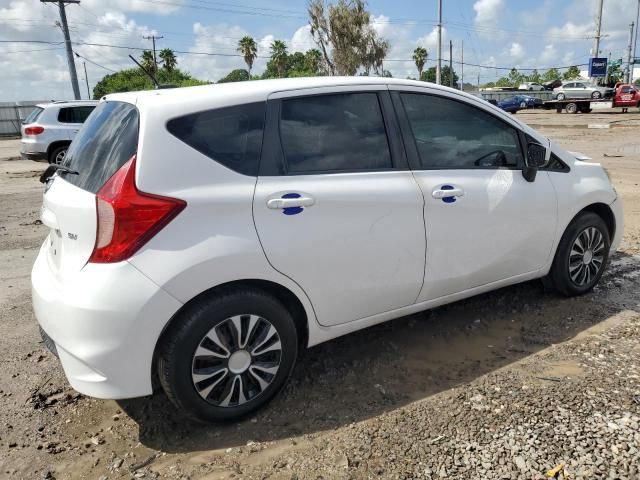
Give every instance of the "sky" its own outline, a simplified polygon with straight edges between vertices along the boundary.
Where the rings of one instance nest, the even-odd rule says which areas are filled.
[[[168,47],[177,52],[178,67],[203,80],[216,81],[235,68],[245,68],[244,60],[236,52],[238,40],[245,35],[251,35],[259,44],[259,56],[252,71],[259,73],[264,69],[270,43],[275,39],[285,40],[290,52],[306,50],[315,46],[309,31],[305,0],[273,0],[266,2],[250,0],[81,0],[80,4],[69,5],[66,9],[74,51],[85,58],[75,59],[83,99],[87,97],[83,61],[86,67],[90,90],[105,74],[133,66],[128,54],[139,56],[142,49],[151,47],[151,41],[143,38],[150,35],[163,36],[157,42],[157,49]],[[449,40],[453,42],[453,62],[460,62],[464,54],[464,81],[471,83],[494,81],[509,72],[492,67],[525,69],[536,68],[541,72],[550,67],[586,64],[593,46],[597,0],[443,0],[443,61],[449,60]],[[38,0],[0,0],[0,101],[68,99],[72,97],[62,31],[56,23],[59,19],[58,6]],[[417,45],[428,49],[427,68],[434,65],[437,57],[437,0],[367,0],[373,26],[392,46],[383,67],[397,77],[417,76],[411,54]],[[635,20],[638,0],[605,0],[600,55],[626,59],[630,23]],[[460,76],[461,64],[454,64],[454,68]]]

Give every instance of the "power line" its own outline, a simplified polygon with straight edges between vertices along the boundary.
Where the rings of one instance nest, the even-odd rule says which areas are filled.
[[[74,54],[78,57],[96,66],[111,72],[113,73],[117,73],[117,71],[104,66],[97,63],[98,62],[93,61],[82,55],[78,53],[74,50]]]

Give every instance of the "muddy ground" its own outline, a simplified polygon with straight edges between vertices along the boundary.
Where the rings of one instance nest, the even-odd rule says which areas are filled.
[[[184,419],[162,395],[116,403],[83,397],[69,388],[57,360],[42,346],[30,303],[29,271],[46,231],[38,219],[42,190],[37,178],[44,165],[20,160],[0,159],[0,478],[43,479],[189,478],[194,479],[241,478],[492,478],[517,479],[544,478],[548,470],[558,467],[558,477],[639,479],[640,442],[640,113],[573,115],[529,111],[517,116],[569,149],[586,153],[606,166],[625,205],[625,235],[621,248],[595,292],[578,299],[567,299],[545,291],[538,282],[528,282],[365,330],[310,349],[299,362],[289,385],[267,408],[243,422],[220,425],[199,425]],[[0,141],[0,154],[8,158],[17,154],[17,142]]]

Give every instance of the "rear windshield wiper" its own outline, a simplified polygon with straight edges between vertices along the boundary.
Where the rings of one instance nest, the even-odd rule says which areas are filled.
[[[56,164],[51,164],[42,174],[39,179],[41,183],[46,183],[57,171],[61,174],[67,174],[78,175],[79,172],[68,168],[64,166]]]

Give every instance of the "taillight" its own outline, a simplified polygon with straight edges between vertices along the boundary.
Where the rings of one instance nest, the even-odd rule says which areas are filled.
[[[44,127],[40,126],[31,126],[25,128],[25,134],[28,135],[36,135],[40,134],[44,132]]]
[[[187,206],[183,200],[155,195],[139,191],[135,184],[135,169],[136,157],[135,155],[114,174],[96,194],[97,231],[95,247],[88,262],[97,263],[113,263],[125,260],[130,257],[155,235]]]

